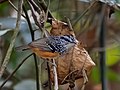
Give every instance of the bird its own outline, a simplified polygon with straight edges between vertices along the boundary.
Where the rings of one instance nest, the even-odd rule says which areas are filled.
[[[28,44],[26,48],[29,49],[31,49],[33,52],[34,53],[38,56],[44,59],[51,59],[59,57],[59,56],[64,54],[68,51],[69,51],[70,48],[74,46],[77,42],[76,38],[72,35],[61,35],[59,36],[50,36],[42,38],[35,40]],[[24,51],[24,46],[22,48]],[[18,49],[20,48],[19,46]]]

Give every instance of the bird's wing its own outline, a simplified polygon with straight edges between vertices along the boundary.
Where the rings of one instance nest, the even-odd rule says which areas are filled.
[[[50,47],[48,46],[46,42],[50,39],[46,38],[40,38],[42,39],[38,39],[28,44],[28,46],[30,46],[32,48],[39,48],[41,50],[47,51],[51,51]]]

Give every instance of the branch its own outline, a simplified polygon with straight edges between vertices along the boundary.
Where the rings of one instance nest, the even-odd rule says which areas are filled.
[[[50,78],[50,71],[49,62],[47,62],[47,66],[48,76],[48,84],[49,90],[52,90],[51,86],[52,86]]]
[[[13,8],[14,9],[18,12],[18,10],[13,3],[9,0],[8,1],[9,3]],[[21,15],[25,18],[26,18],[23,14],[22,12]]]
[[[40,1],[40,5],[45,12],[47,11],[47,6],[44,0],[38,0]],[[51,23],[49,20],[49,18],[55,19],[53,15],[51,13],[49,9],[48,11],[48,15],[47,22]]]
[[[54,82],[55,86],[54,84],[54,90],[58,90],[58,80],[56,67],[55,61],[56,60],[52,59],[54,65],[53,66],[53,70],[54,78]]]
[[[94,4],[98,2],[95,0],[83,13],[78,17],[77,18],[73,24],[74,27],[78,21],[91,9],[94,5]]]
[[[100,62],[100,75],[102,87],[102,90],[107,90],[107,83],[106,79],[107,81],[106,76],[106,57],[105,46],[106,32],[106,19],[107,19],[106,15],[107,5],[105,4],[106,5],[102,5],[102,7],[101,14],[99,18],[100,19],[99,22],[100,20],[99,25],[99,29],[98,27],[99,31],[99,46],[100,48],[104,48],[104,50],[99,52],[100,60],[99,64]]]
[[[2,90],[2,88],[5,84],[15,73],[21,66],[32,54],[33,56],[33,53],[29,55],[24,59],[22,61],[15,69],[5,80],[1,85],[0,88],[0,90]]]
[[[32,6],[34,6],[33,3],[30,3],[35,1],[31,1],[27,0],[27,2],[29,5],[31,9],[32,15],[36,25],[38,26],[41,31],[43,31],[43,29],[42,29],[40,21],[38,19],[35,8]],[[39,8],[39,10],[40,10],[40,9]],[[38,13],[38,12],[37,11],[37,13]]]
[[[49,9],[50,4],[50,0],[48,0],[47,10],[46,11],[44,23],[43,30],[43,35],[44,33],[45,37],[48,37],[48,33],[45,28],[45,23],[47,22]]]
[[[2,65],[0,69],[0,78],[1,78],[4,72],[4,70],[5,70],[10,58],[12,51],[12,50],[14,46],[17,35],[19,31],[20,23],[21,18],[22,8],[23,0],[19,0],[18,3],[18,9],[17,20],[16,25],[12,38],[12,40],[9,47],[6,55]]]

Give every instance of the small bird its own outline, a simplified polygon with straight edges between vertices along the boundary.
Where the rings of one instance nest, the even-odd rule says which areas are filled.
[[[38,56],[45,59],[52,59],[64,54],[72,47],[77,43],[77,42],[76,38],[72,35],[62,35],[60,36],[51,36],[43,38],[38,39],[32,42],[27,45],[27,49],[30,49]],[[25,50],[24,46],[22,49],[24,48]],[[19,50],[19,47],[18,48]]]

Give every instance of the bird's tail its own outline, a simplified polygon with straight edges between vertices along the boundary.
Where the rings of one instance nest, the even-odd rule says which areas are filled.
[[[20,51],[30,50],[29,49],[31,48],[27,45],[25,45],[21,46],[15,47],[15,50]]]

